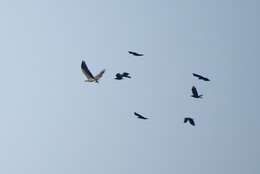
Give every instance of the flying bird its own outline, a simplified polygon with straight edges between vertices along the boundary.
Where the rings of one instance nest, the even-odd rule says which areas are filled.
[[[126,72],[121,73],[123,74],[118,73],[114,76],[117,76],[113,79],[120,80],[122,80],[124,78],[130,78],[132,77],[128,75],[130,74]]]
[[[86,61],[82,61],[81,65],[81,69],[85,76],[86,76],[87,80],[84,81],[87,82],[94,82],[98,83],[99,82],[98,80],[102,77],[105,72],[105,69],[100,72],[100,73],[95,76],[93,76],[93,75],[88,68],[85,62]]]
[[[198,94],[197,90],[195,86],[193,86],[192,89],[192,93],[191,97],[196,98],[202,98],[203,95],[198,95]]]
[[[184,119],[184,123],[185,123],[189,122],[192,126],[196,126],[195,125],[194,119],[189,117],[185,117]]]
[[[128,53],[133,55],[136,56],[143,56],[145,54],[136,53],[138,52],[128,51]]]
[[[143,119],[149,119],[136,112],[134,112],[134,115],[138,117],[136,118]]]
[[[199,80],[209,81],[211,80],[198,74],[193,73],[193,76],[198,77]]]

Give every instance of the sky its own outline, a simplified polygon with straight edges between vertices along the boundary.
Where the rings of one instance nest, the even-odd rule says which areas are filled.
[[[258,19],[260,2],[256,0],[148,0],[106,0],[47,0],[43,1],[23,0],[1,0],[0,5],[0,50],[0,83],[0,173],[9,174],[89,174],[159,174],[191,174],[242,174],[246,173],[259,174],[260,151],[258,102],[260,82],[258,78],[260,61],[259,36],[260,23]],[[98,84],[84,82],[85,78],[79,66],[84,59],[94,75],[105,68],[106,72]],[[133,78],[120,81],[113,80],[115,73],[127,71]],[[203,96],[203,100],[190,97],[193,84]],[[198,73],[210,78],[210,82],[198,81],[191,73]],[[193,117],[196,123],[195,128],[182,122],[186,116]],[[146,120],[136,119],[132,112],[139,112],[150,119]],[[129,50],[145,53],[143,57],[135,57],[128,54]]]

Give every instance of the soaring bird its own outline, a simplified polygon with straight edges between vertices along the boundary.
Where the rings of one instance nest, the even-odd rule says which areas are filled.
[[[98,83],[99,82],[98,80],[102,77],[105,72],[105,69],[100,72],[100,73],[95,76],[94,77],[88,68],[84,60],[83,60],[81,64],[81,69],[85,76],[86,76],[87,80],[84,81],[87,82],[94,82]]]
[[[128,51],[128,53],[133,55],[136,56],[143,56],[145,54],[136,53],[138,52]]]
[[[189,117],[185,117],[184,119],[184,123],[185,123],[189,122],[192,126],[196,126],[195,125],[194,119]]]
[[[198,79],[206,81],[210,81],[211,80],[198,74],[193,73],[193,76],[198,77]]]
[[[128,75],[130,74],[126,72],[121,73],[123,74],[118,73],[114,76],[117,76],[113,79],[120,80],[122,80],[124,78],[130,78],[132,77]]]
[[[192,93],[191,97],[198,98],[202,98],[203,95],[198,95],[198,94],[197,90],[195,86],[193,86],[192,89]]]
[[[138,117],[136,118],[143,119],[149,119],[136,112],[134,112],[134,115]]]

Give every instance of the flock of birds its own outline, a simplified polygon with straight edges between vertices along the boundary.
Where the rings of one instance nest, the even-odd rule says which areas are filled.
[[[83,60],[81,64],[81,69],[83,73],[86,76],[87,80],[86,78],[85,82],[94,82],[99,83],[99,81],[102,77],[105,72],[105,70],[104,68],[101,72],[94,76],[89,69],[85,61]],[[114,79],[117,80],[121,80],[125,78],[131,78],[130,74],[128,72],[124,72],[122,73],[116,73]],[[192,92],[192,93],[191,97],[196,98],[202,98],[203,95],[201,94],[199,95],[197,90],[195,86],[193,86],[191,90]],[[184,119],[184,123],[188,123],[192,125],[193,126],[195,126],[195,122],[193,118],[189,117],[185,117]],[[193,76],[199,78],[197,79],[205,81],[209,81],[211,80],[201,75],[193,73]],[[148,119],[148,118],[136,112],[134,112],[134,114],[137,118],[145,120]],[[144,56],[144,54],[136,53],[138,52],[128,51],[128,53],[134,56]]]

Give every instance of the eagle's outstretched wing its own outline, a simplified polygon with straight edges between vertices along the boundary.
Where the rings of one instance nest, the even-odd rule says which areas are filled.
[[[95,79],[98,80],[102,77],[105,72],[105,69],[103,69],[100,73],[95,76]]]
[[[94,77],[88,68],[85,62],[86,61],[82,61],[81,66],[82,71],[88,80],[89,79],[94,79]]]

